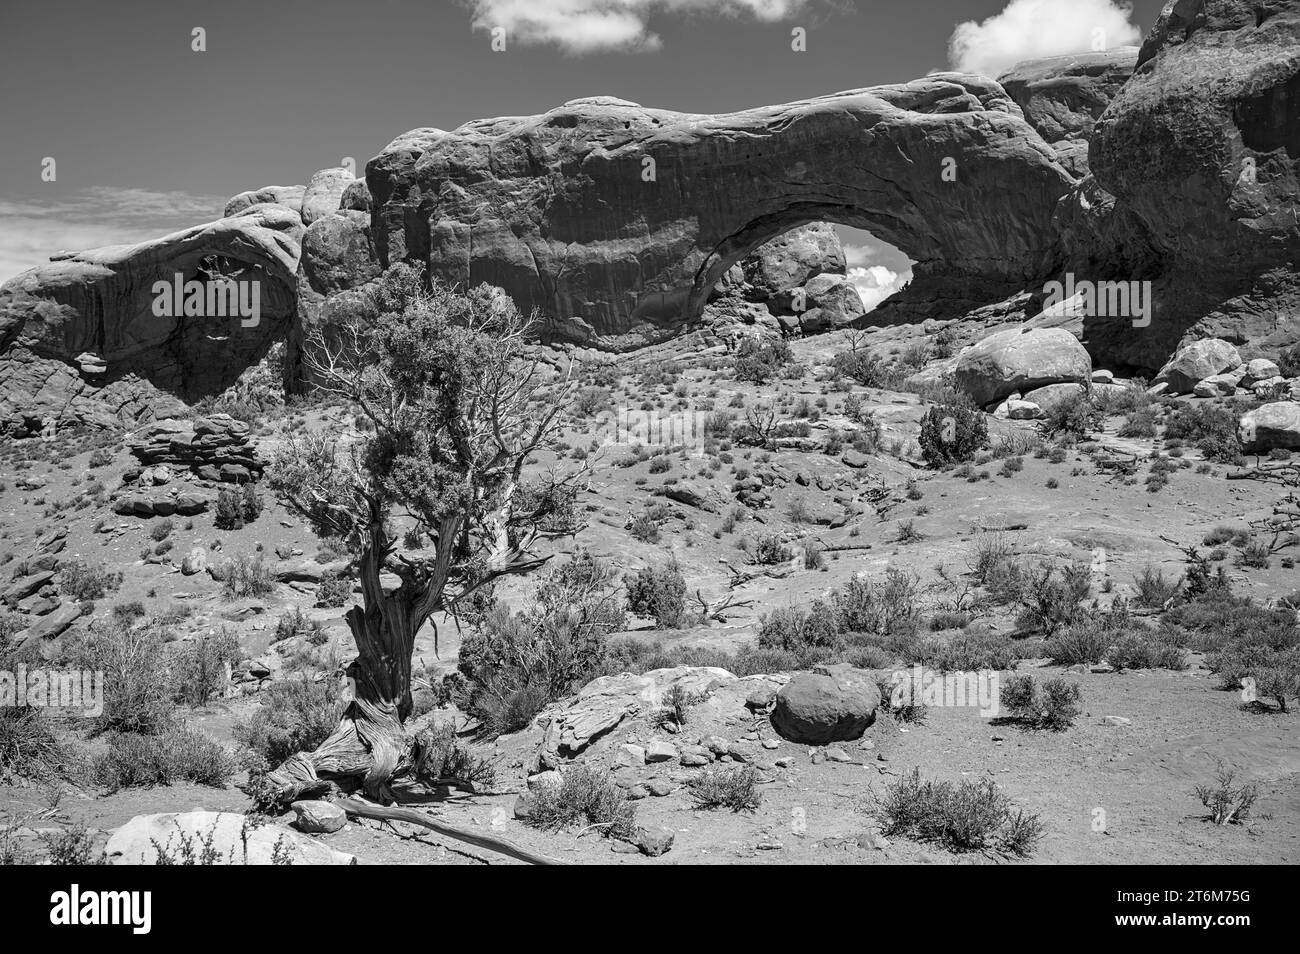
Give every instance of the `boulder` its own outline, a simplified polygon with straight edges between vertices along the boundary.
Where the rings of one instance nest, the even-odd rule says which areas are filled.
[[[205,548],[197,546],[192,548],[183,559],[181,565],[181,571],[183,575],[190,576],[205,572],[208,566],[207,553]]]
[[[1265,404],[1244,414],[1239,421],[1238,437],[1246,453],[1264,453],[1275,448],[1300,449],[1300,401],[1282,401]]]
[[[806,308],[799,316],[800,328],[804,334],[816,334],[848,325],[865,314],[865,307],[856,286],[845,275],[821,274],[809,280],[803,288],[803,302]]]
[[[106,844],[105,853],[110,865],[157,865],[160,851],[177,858],[185,846],[191,846],[197,853],[209,850],[215,854],[219,864],[247,864],[270,865],[276,856],[293,865],[356,865],[355,856],[334,849],[303,834],[273,824],[251,825],[247,816],[239,813],[196,810],[183,813],[166,813],[136,816],[114,832]]]
[[[1235,393],[1238,382],[1237,375],[1230,373],[1212,375],[1197,383],[1193,389],[1193,393],[1196,397],[1205,398],[1211,398],[1223,396],[1229,396]]]
[[[1041,328],[1024,330],[1018,328],[994,333],[961,353],[955,369],[956,384],[981,406],[992,404],[1016,392],[1023,392],[1046,385],[1068,382],[1082,383],[1090,380],[1092,369],[1089,354],[1074,335],[1060,328]]]
[[[341,830],[347,824],[347,814],[342,808],[330,802],[322,800],[300,800],[292,803],[291,807],[296,815],[294,825],[301,832],[312,834],[330,834]]]
[[[757,300],[764,301],[807,284],[810,279],[821,274],[845,274],[846,264],[843,249],[833,226],[827,223],[813,223],[789,231],[761,245],[740,263],[744,280],[752,287],[752,294]]]
[[[318,219],[331,215],[339,210],[345,192],[356,180],[352,172],[342,166],[320,170],[311,176],[305,188],[301,208],[301,218],[303,225],[309,226]]]
[[[1257,382],[1281,376],[1281,371],[1276,363],[1270,360],[1262,358],[1256,358],[1245,363],[1239,384],[1248,388]]]
[[[296,213],[300,212],[305,191],[304,185],[295,185],[291,186],[269,186],[240,193],[229,200],[224,208],[223,217],[232,217],[242,213],[253,206],[265,204],[275,205],[291,210]]]
[[[1196,341],[1182,348],[1161,368],[1156,377],[1156,383],[1167,383],[1171,393],[1180,394],[1192,392],[1197,383],[1212,376],[1235,369],[1243,363],[1235,346],[1221,339],[1211,338]]]
[[[783,737],[790,741],[816,745],[859,738],[873,722],[881,700],[874,673],[846,666],[826,667],[819,671],[797,673],[779,690],[770,718],[774,729]]]
[[[1038,407],[1041,413],[1049,412],[1056,406],[1064,401],[1078,397],[1088,393],[1083,384],[1070,383],[1048,385],[1032,389],[1024,394],[1021,403],[1027,403]]]

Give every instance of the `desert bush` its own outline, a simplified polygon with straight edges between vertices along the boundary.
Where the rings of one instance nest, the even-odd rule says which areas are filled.
[[[1161,668],[1177,671],[1186,670],[1189,666],[1184,650],[1160,638],[1159,632],[1147,626],[1135,625],[1119,636],[1105,654],[1106,661],[1116,670]]]
[[[1016,674],[1004,683],[1000,692],[1000,706],[1013,718],[1030,727],[1061,731],[1071,726],[1082,710],[1080,704],[1081,694],[1079,684],[1059,677],[1051,678],[1040,684],[1031,674]]]
[[[919,442],[921,453],[927,464],[933,467],[942,467],[971,460],[977,451],[985,447],[988,442],[987,422],[982,412],[968,407],[955,405],[937,405],[930,407],[922,421]]]
[[[1118,430],[1118,436],[1125,438],[1154,438],[1157,433],[1157,421],[1155,411],[1152,407],[1146,406],[1134,409],[1128,414]]]
[[[638,615],[653,617],[660,628],[674,628],[683,624],[686,613],[686,586],[685,579],[676,561],[673,560],[658,567],[643,567],[625,579],[629,611]]]
[[[747,338],[739,344],[733,363],[733,370],[737,379],[760,385],[765,384],[778,375],[791,360],[790,345],[781,338],[770,342],[761,342],[755,338]]]
[[[46,852],[46,863],[53,866],[82,866],[107,864],[104,852],[95,850],[95,840],[90,831],[84,824],[75,824],[70,827],[51,832],[42,833],[40,837]]]
[[[1099,421],[1100,415],[1089,394],[1081,391],[1051,405],[1046,409],[1043,424],[1044,431],[1068,443],[1087,437],[1096,427]]]
[[[252,754],[254,766],[263,769],[277,766],[296,753],[314,751],[337,727],[346,706],[340,682],[331,678],[313,680],[304,675],[300,678],[274,682],[258,696],[262,703],[247,720],[236,721],[233,730],[234,739]]]
[[[982,670],[1007,670],[1013,667],[1017,658],[1015,643],[1008,635],[985,631],[981,632],[962,632],[955,635],[943,644],[930,663],[942,672],[966,672]]]
[[[1271,551],[1268,544],[1260,540],[1251,540],[1241,550],[1238,560],[1240,566],[1248,568],[1261,569],[1266,569],[1270,566]]]
[[[658,523],[649,513],[643,512],[635,517],[629,527],[629,533],[635,539],[642,542],[651,544],[658,543],[661,538],[661,531]]]
[[[315,598],[318,605],[330,608],[340,608],[344,606],[351,600],[353,591],[353,582],[350,577],[340,573],[324,573],[316,590]]]
[[[237,530],[243,527],[244,523],[240,498],[238,492],[231,488],[223,487],[218,490],[214,515],[214,524],[217,529],[227,531]]]
[[[833,356],[831,363],[832,373],[838,378],[847,378],[867,387],[886,388],[893,388],[902,382],[903,375],[898,370],[887,365],[876,355],[865,350],[839,352]]]
[[[1237,432],[1238,417],[1225,407],[1201,402],[1176,408],[1166,422],[1163,435],[1166,441],[1177,439],[1193,444],[1210,460],[1233,464],[1240,462],[1242,458]]]
[[[1280,372],[1284,377],[1291,378],[1300,377],[1300,343],[1286,349],[1279,354],[1277,361]]]
[[[1136,591],[1135,601],[1140,607],[1161,608],[1181,592],[1182,578],[1166,579],[1162,570],[1154,569],[1148,564],[1134,581]]]
[[[524,822],[539,829],[555,831],[580,823],[595,827],[605,836],[628,840],[634,837],[636,828],[635,807],[608,772],[595,769],[583,764],[575,764],[563,771],[561,784],[542,786],[528,795],[529,810]]]
[[[167,664],[167,654],[163,636],[156,627],[127,627],[97,620],[86,630],[73,638],[64,651],[71,668],[103,673],[104,710],[95,722],[101,731],[151,734],[163,731],[171,722],[173,707],[172,681]]]
[[[1090,592],[1090,567],[1078,563],[1061,566],[1053,562],[1045,562],[1037,566],[1025,567],[1013,584],[1015,601],[1021,608],[1016,622],[1022,628],[1040,630],[1049,640],[1060,627],[1073,621],[1080,612],[1079,604]]]
[[[1258,786],[1254,782],[1237,786],[1237,771],[1218,761],[1214,785],[1198,784],[1194,787],[1194,793],[1203,806],[1209,810],[1208,820],[1213,821],[1216,825],[1241,824],[1247,819],[1258,796]]]
[[[41,779],[60,772],[68,765],[72,755],[71,750],[59,740],[43,710],[26,706],[0,705],[0,777],[13,776],[35,779]]]
[[[844,645],[840,620],[833,606],[820,600],[815,600],[804,610],[792,607],[779,608],[761,617],[757,640],[759,647],[766,649],[783,649],[798,655],[810,648],[840,649]]]
[[[92,601],[104,598],[108,593],[116,591],[121,584],[123,578],[121,573],[108,570],[101,564],[89,564],[77,559],[66,564],[61,568],[59,576],[59,587],[62,593],[73,601]]]
[[[696,807],[706,809],[727,808],[734,812],[755,812],[761,803],[761,796],[757,789],[758,775],[753,766],[742,765],[727,767],[711,767],[692,776],[686,785]]]
[[[222,571],[224,575],[223,586],[223,595],[228,599],[264,596],[274,591],[276,585],[274,572],[259,553],[251,557],[244,553],[240,553],[222,562]]]
[[[492,764],[458,739],[453,723],[446,722],[428,726],[417,734],[414,748],[415,776],[429,784],[449,780],[455,780],[469,783],[477,790],[489,788],[496,782],[496,772]]]
[[[922,841],[935,843],[956,852],[989,850],[1017,856],[1026,856],[1032,853],[1043,831],[1039,816],[1016,809],[992,779],[963,780],[958,783],[923,781],[917,768],[911,773],[889,784],[876,808],[885,835],[902,835]]]
[[[170,652],[170,666],[174,698],[177,702],[200,707],[206,706],[214,694],[220,693],[228,684],[228,667],[240,659],[240,648],[237,636],[224,629],[217,633],[196,638],[179,644]]]
[[[617,605],[618,587],[611,569],[583,550],[570,561],[551,572],[538,586],[529,610],[511,614],[506,606],[496,603],[470,630],[461,644],[458,669],[467,681],[456,702],[479,722],[484,735],[493,737],[523,728],[549,703],[603,670],[605,659],[605,639],[610,632],[625,625],[625,618]]]
[[[297,637],[303,637],[315,645],[323,643],[326,639],[321,622],[310,618],[297,606],[282,613],[278,619],[272,638],[273,643]]]
[[[217,787],[223,787],[237,769],[237,763],[220,744],[201,734],[177,725],[158,735],[120,734],[111,737],[108,752],[94,759],[91,774],[95,783],[111,791],[127,788],[166,785],[182,780]]]
[[[755,541],[753,552],[754,562],[760,565],[776,565],[789,561],[792,557],[793,553],[778,534],[764,534]]]

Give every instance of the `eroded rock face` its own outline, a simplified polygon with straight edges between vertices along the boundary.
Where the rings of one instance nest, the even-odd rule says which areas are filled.
[[[285,334],[295,303],[295,278],[303,229],[297,213],[273,203],[260,203],[235,215],[133,246],[114,246],[77,253],[24,272],[0,287],[0,406],[10,427],[21,432],[51,416],[61,423],[133,423],[178,409],[166,394],[189,401],[223,390]],[[198,281],[209,287],[224,277],[235,279],[237,292],[251,305],[255,285],[258,315],[255,323],[241,316],[159,315],[154,284]]]
[[[1175,0],[1167,4],[1140,50],[1137,69],[1095,125],[1089,163],[1101,187],[1140,222],[1150,249],[1160,262],[1151,326],[1138,330],[1113,321],[1095,334],[1113,360],[1149,370],[1159,366],[1180,342],[1210,336],[1266,348],[1282,346],[1300,336],[1300,78],[1300,0]]]
[[[255,205],[270,204],[281,206],[295,212],[300,212],[305,191],[305,187],[301,185],[291,186],[269,186],[240,193],[229,200],[223,211],[223,218],[236,215]]]
[[[800,224],[829,220],[870,230],[918,261],[917,275],[947,276],[966,304],[993,301],[1051,270],[1059,253],[1050,215],[1073,180],[1000,86],[982,77],[938,73],[910,83],[847,92],[794,103],[720,115],[694,115],[651,109],[607,97],[576,100],[542,115],[475,121],[450,132],[418,129],[398,139],[368,164],[366,179],[374,202],[373,237],[381,264],[412,258],[429,264],[433,272],[457,284],[488,282],[504,287],[525,312],[535,306],[552,319],[555,336],[628,348],[674,333],[699,315],[713,286],[730,266],[767,241]]]
[[[1063,165],[1078,178],[1088,173],[1088,141],[1094,124],[1132,74],[1139,52],[1137,47],[1119,47],[1111,50],[1045,58],[1022,62],[997,80],[1021,108],[1027,120],[1056,151]]]

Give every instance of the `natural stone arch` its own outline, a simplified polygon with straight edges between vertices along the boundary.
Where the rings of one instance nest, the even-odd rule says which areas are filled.
[[[372,230],[382,265],[407,258],[426,262],[434,274],[458,283],[490,282],[504,287],[523,309],[536,307],[551,320],[556,335],[627,348],[673,332],[699,315],[714,281],[733,263],[763,242],[797,225],[821,219],[868,230],[916,260],[917,281],[945,281],[964,296],[954,304],[974,308],[1050,275],[1061,255],[1051,213],[1074,180],[998,84],[982,77],[939,73],[911,83],[865,89],[729,114],[695,115],[648,109],[606,96],[574,101],[542,115],[475,122],[450,132],[418,129],[398,139],[368,165],[367,182],[374,198]]]

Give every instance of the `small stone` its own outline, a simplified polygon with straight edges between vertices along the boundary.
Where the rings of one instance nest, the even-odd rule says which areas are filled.
[[[1104,720],[1107,724],[1114,726],[1128,726],[1132,724],[1132,720],[1125,717],[1115,716],[1106,716]]]
[[[676,790],[676,786],[671,782],[665,779],[652,779],[646,785],[650,795],[656,797],[664,797],[670,795]]]
[[[638,849],[644,854],[651,857],[657,857],[664,854],[670,850],[673,844],[675,836],[671,829],[660,827],[647,828],[639,826],[635,835],[635,843]]]
[[[734,760],[741,763],[752,763],[757,755],[757,748],[752,742],[738,741],[733,743],[728,747],[727,754]]]
[[[655,763],[668,761],[677,758],[678,753],[676,747],[671,743],[664,741],[653,741],[644,750],[644,758],[646,763]]]
[[[296,812],[295,825],[300,831],[307,833],[334,833],[346,826],[347,818],[346,812],[338,806],[324,800],[300,800],[292,803],[291,808]]]
[[[516,819],[525,820],[531,817],[534,805],[533,797],[526,793],[518,796],[513,807],[513,814]]]
[[[780,744],[777,740],[771,739],[767,739],[762,742],[763,749],[772,750],[778,749]]]
[[[840,763],[850,762],[851,758],[843,749],[836,747],[825,749],[825,755],[828,760]]]
[[[764,841],[755,846],[758,851],[777,851],[785,849],[783,843],[776,841]]]
[[[793,757],[787,756],[779,757],[774,761],[774,765],[779,768],[787,768],[794,764],[794,760]]]
[[[613,840],[611,849],[613,853],[622,854],[640,854],[640,848],[636,845],[631,843],[618,840]]]
[[[685,767],[701,767],[709,764],[711,760],[708,756],[697,753],[687,753],[680,756],[680,764]]]

